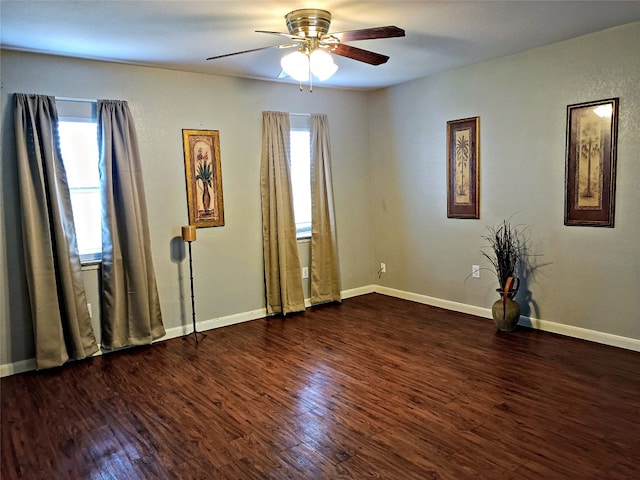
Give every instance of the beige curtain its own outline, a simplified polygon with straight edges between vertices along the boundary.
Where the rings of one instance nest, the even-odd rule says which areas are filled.
[[[278,112],[263,112],[261,179],[264,259],[267,312],[285,314],[304,310],[304,298],[297,247],[291,188],[289,155],[290,141],[290,125],[288,113]]]
[[[136,133],[127,102],[99,100],[98,105],[98,138],[100,154],[100,169],[103,206],[102,299],[102,346],[110,350],[126,346],[148,344],[154,339],[163,336],[165,332],[163,325],[151,253],[147,211],[143,185],[143,174]]]
[[[335,217],[332,188],[331,159],[328,120],[326,114],[312,114],[310,118],[311,158],[311,189],[312,211],[311,266],[311,303],[315,304],[334,301],[341,301],[341,285],[339,271]]]
[[[22,227],[25,263],[35,341],[36,368],[41,369],[60,366],[70,358],[81,359],[89,356],[98,350],[91,323],[82,276],[66,174],[59,149],[58,120],[54,97],[47,96],[15,94],[14,121],[22,214]]]

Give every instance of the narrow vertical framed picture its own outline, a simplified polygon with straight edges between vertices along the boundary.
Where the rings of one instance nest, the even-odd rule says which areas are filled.
[[[217,130],[192,130],[182,129],[188,209],[189,224],[198,227],[224,226],[224,212],[222,182],[219,133]]]
[[[480,171],[479,154],[479,117],[472,117],[447,122],[447,218],[463,218],[476,219],[480,218],[480,194],[479,175]]]
[[[567,107],[565,181],[565,208],[564,223],[568,226],[585,226],[614,227],[617,140],[618,98],[602,100],[571,105]]]

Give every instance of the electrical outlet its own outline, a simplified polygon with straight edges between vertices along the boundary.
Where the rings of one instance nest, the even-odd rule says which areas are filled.
[[[381,263],[380,266],[380,272],[382,273],[386,273],[386,265],[385,263]]]
[[[480,278],[480,269],[479,265],[472,265],[472,277],[475,278]]]
[[[309,278],[309,268],[307,267],[303,267],[302,270],[302,275],[303,279],[305,279]]]

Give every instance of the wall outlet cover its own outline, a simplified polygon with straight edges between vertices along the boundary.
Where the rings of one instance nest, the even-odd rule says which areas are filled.
[[[472,277],[475,278],[480,278],[480,269],[478,265],[472,265]]]

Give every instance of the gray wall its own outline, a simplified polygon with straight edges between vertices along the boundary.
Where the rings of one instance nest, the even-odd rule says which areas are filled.
[[[513,215],[513,222],[528,224],[536,252],[541,253],[534,278],[528,279],[524,295],[524,313],[544,320],[640,340],[640,191],[637,186],[640,173],[640,22],[416,81],[372,94],[369,105],[371,123],[370,149],[373,172],[375,261],[386,263],[388,273],[380,281],[388,287],[470,305],[490,307],[496,297],[497,281],[490,271],[482,271],[480,279],[466,279],[473,264],[488,266],[479,254],[487,227]],[[564,188],[566,105],[620,96],[615,228],[564,227]],[[446,219],[446,121],[472,116],[480,116],[481,220]]]
[[[298,91],[297,85],[236,79],[108,63],[3,51],[1,60],[2,82],[2,166],[0,170],[3,202],[0,211],[0,335],[0,365],[33,357],[32,336],[25,290],[16,184],[11,104],[13,92],[48,94],[61,97],[121,99],[128,101],[136,122],[143,162],[153,254],[165,327],[181,326],[185,313],[180,295],[187,295],[186,318],[190,322],[188,263],[178,261],[180,226],[188,224],[181,129],[214,129],[220,131],[225,218],[225,227],[200,229],[193,247],[195,284],[198,320],[203,321],[264,308],[259,172],[261,149],[261,110],[328,113],[333,157],[334,190],[343,288],[350,289],[371,283],[374,266],[370,264],[373,248],[370,221],[370,181],[368,177],[368,144],[367,95],[362,92],[317,88],[311,93]],[[86,279],[95,275],[88,271]]]

